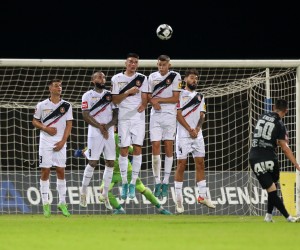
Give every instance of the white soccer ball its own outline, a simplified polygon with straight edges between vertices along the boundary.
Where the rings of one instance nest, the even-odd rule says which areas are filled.
[[[170,25],[166,24],[162,24],[160,25],[159,25],[156,31],[157,36],[162,40],[166,40],[170,39],[173,33],[173,30]]]

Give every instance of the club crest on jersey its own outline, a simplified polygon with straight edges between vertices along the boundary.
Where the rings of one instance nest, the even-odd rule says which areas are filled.
[[[137,80],[136,82],[136,86],[139,87],[142,85],[141,81]]]
[[[107,101],[111,101],[111,96],[109,95],[107,95],[106,98]]]
[[[64,114],[65,112],[65,108],[64,107],[60,107],[60,113]]]
[[[201,101],[201,97],[202,96],[198,95],[198,100]]]
[[[171,80],[170,79],[166,79],[166,84],[169,85],[171,84]]]

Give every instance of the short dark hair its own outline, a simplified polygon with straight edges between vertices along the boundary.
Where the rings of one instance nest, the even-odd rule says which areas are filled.
[[[191,69],[187,69],[185,72],[185,77],[187,77],[192,74],[197,75],[195,76],[199,76],[199,71],[198,73],[197,69],[193,68]]]
[[[167,55],[160,55],[158,58],[159,61],[170,61],[170,57]]]
[[[60,79],[54,79],[50,80],[48,85],[50,86],[51,85],[55,82],[60,82],[61,84],[62,80]]]
[[[278,99],[277,101],[276,99],[275,105],[275,109],[282,111],[285,111],[288,107],[288,101],[287,101],[283,99]]]
[[[130,58],[131,57],[139,59],[139,55],[136,53],[128,53],[126,58]]]
[[[91,77],[91,81],[93,81],[97,76],[98,75],[102,74],[106,75],[101,71],[97,71],[93,73]]]

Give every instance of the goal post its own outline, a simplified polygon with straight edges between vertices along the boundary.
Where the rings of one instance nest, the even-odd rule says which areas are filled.
[[[252,129],[259,115],[265,110],[270,108],[272,101],[279,97],[289,100],[289,111],[284,120],[289,132],[289,145],[300,162],[300,103],[299,98],[300,60],[171,60],[172,68],[183,76],[187,68],[197,68],[200,74],[200,82],[197,90],[204,94],[207,106],[207,113],[203,131],[206,147],[205,169],[210,196],[217,210],[210,210],[196,203],[197,193],[193,158],[189,157],[183,188],[185,210],[187,214],[213,214],[262,215],[266,212],[267,193],[261,189],[249,168],[248,157]],[[68,141],[66,177],[67,183],[67,199],[71,212],[75,214],[108,214],[103,204],[98,201],[100,180],[103,173],[103,158],[94,174],[89,188],[87,209],[79,207],[79,190],[86,161],[85,159],[72,157],[74,150],[85,146],[87,142],[87,126],[81,115],[81,97],[85,92],[93,87],[90,81],[93,72],[101,70],[106,74],[109,88],[111,76],[125,69],[125,60],[88,60],[42,59],[0,59],[0,124],[1,128],[0,139],[1,152],[0,179],[0,214],[33,213],[42,213],[41,198],[39,192],[39,184],[40,172],[37,159],[39,131],[34,128],[31,123],[35,105],[49,96],[47,84],[52,78],[60,78],[63,82],[63,98],[72,103],[74,116],[72,133]],[[288,185],[292,185],[287,198],[283,197],[284,202],[292,202],[289,211],[295,215],[300,215],[300,176],[283,154],[279,152],[279,157],[282,173],[291,174],[291,179],[287,180]],[[151,144],[149,140],[149,107],[146,111],[147,122],[146,127],[146,136],[143,148],[143,161],[140,177],[145,185],[153,190],[154,182],[151,166]],[[136,200],[120,201],[119,185],[112,190],[128,214],[145,214],[158,212],[143,196],[138,193]],[[160,201],[165,208],[175,213],[174,175],[176,164],[175,153],[170,185],[169,196]],[[146,75],[157,70],[156,60],[140,60],[138,71]],[[54,206],[57,202],[56,179],[54,171],[51,173],[51,201]]]
[[[297,111],[296,118],[296,158],[299,163],[300,160],[300,116],[299,111],[300,113],[300,99],[299,101],[300,95],[300,67],[299,65],[296,69],[296,97],[295,95],[296,101],[296,113]],[[296,171],[296,186],[295,190],[296,194],[296,212],[299,217],[300,213],[300,171]]]

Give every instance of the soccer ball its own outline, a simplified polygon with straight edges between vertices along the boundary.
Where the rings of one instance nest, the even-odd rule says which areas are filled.
[[[159,25],[156,31],[157,36],[162,40],[167,40],[171,38],[173,31],[173,30],[170,25],[166,24],[162,24],[160,25]]]

